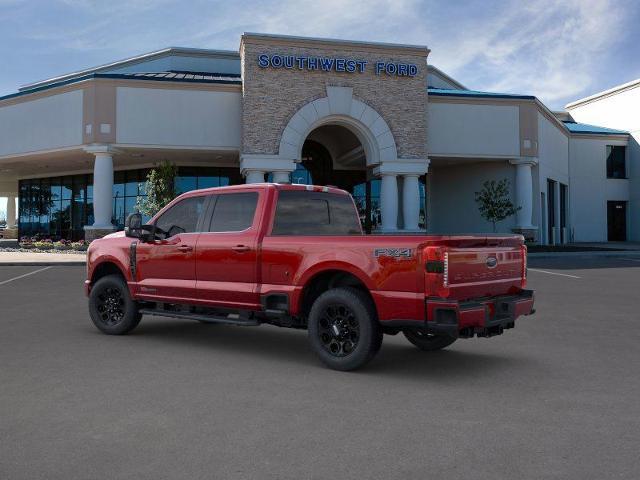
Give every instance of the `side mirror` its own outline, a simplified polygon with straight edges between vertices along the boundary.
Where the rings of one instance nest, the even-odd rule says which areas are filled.
[[[138,213],[132,213],[125,219],[125,226],[124,230],[127,237],[136,238],[141,238],[143,235],[142,214]]]

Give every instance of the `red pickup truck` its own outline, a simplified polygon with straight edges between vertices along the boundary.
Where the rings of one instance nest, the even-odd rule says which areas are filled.
[[[91,318],[96,327],[106,334],[125,334],[137,326],[143,314],[184,318],[207,322],[247,326],[266,323],[278,326],[307,329],[311,348],[328,367],[349,371],[367,363],[381,347],[383,335],[401,333],[421,350],[441,350],[459,338],[490,337],[513,327],[517,317],[533,313],[533,292],[526,289],[526,249],[521,236],[363,235],[354,201],[347,192],[331,187],[273,184],[250,184],[194,191],[179,196],[156,215],[148,224],[143,225],[140,213],[128,216],[125,230],[92,242],[89,248],[86,287]]]

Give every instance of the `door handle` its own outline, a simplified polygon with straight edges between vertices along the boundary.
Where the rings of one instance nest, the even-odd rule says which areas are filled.
[[[246,252],[250,250],[250,247],[249,247],[245,245],[237,245],[233,247],[232,246],[232,250],[239,253]]]
[[[181,245],[176,248],[181,252],[183,252],[185,253],[193,251],[193,247],[186,245]]]

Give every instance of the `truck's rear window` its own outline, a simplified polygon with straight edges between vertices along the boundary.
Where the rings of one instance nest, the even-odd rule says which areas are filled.
[[[345,195],[320,192],[300,191],[289,191],[283,190],[279,194],[272,235],[361,235],[361,229],[358,216],[351,198]]]

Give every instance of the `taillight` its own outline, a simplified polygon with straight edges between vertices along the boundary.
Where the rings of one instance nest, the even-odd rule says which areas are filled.
[[[425,285],[427,295],[436,296],[445,298],[449,295],[448,280],[448,252],[446,252],[444,247],[427,247],[425,250],[425,268],[426,272],[425,277]]]
[[[443,283],[444,287],[448,287],[449,279],[448,271],[449,261],[449,256],[448,252],[444,252],[444,266]]]
[[[522,265],[521,280],[521,288],[526,288],[527,284],[527,246],[523,244],[522,246],[521,244]]]

